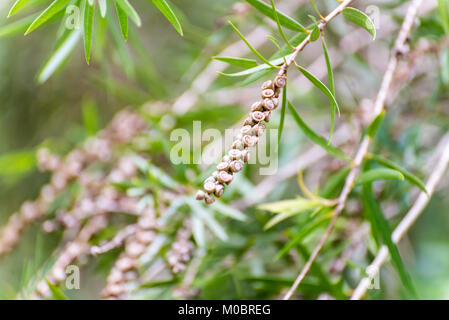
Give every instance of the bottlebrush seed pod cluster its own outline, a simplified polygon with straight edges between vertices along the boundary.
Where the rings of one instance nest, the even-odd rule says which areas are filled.
[[[217,166],[217,171],[214,171],[211,176],[204,181],[203,190],[199,190],[196,195],[197,200],[203,201],[207,204],[211,204],[215,201],[215,197],[221,197],[224,192],[226,186],[232,182],[234,174],[242,170],[244,163],[248,162],[249,158],[249,153],[248,148],[256,145],[266,128],[264,122],[269,122],[271,114],[279,105],[279,97],[281,89],[286,85],[286,68],[282,67],[273,82],[270,80],[263,83],[261,90],[261,99],[252,105],[250,114],[245,120],[239,134],[235,138],[231,148],[226,156],[225,155]]]

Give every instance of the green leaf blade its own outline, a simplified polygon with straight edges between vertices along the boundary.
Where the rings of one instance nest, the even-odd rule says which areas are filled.
[[[365,29],[372,37],[374,41],[376,37],[376,29],[374,24],[370,17],[361,11],[351,7],[347,7],[349,8],[345,8],[342,12],[343,17],[350,22],[351,22]]]
[[[153,3],[166,18],[173,26],[180,35],[183,36],[183,30],[181,25],[178,19],[175,14],[171,8],[165,0],[152,0]]]
[[[11,8],[8,14],[8,18],[19,12],[30,0],[17,0]]]
[[[392,169],[382,168],[378,168],[380,169],[372,169],[362,173],[358,178],[356,182],[357,185],[364,185],[362,184],[372,183],[373,181],[382,180],[399,180],[403,181],[405,177],[402,173],[396,170]]]
[[[257,63],[254,59],[238,58],[234,57],[217,56],[212,59],[223,62],[240,67],[246,68],[250,68],[257,67]]]
[[[42,25],[49,20],[64,8],[72,1],[70,0],[56,0],[51,3],[49,7],[48,7],[34,20],[25,33],[25,35],[29,34],[30,33],[38,28]]]
[[[331,155],[340,159],[347,161],[349,161],[349,157],[338,148],[328,143],[328,141],[313,131],[303,120],[289,101],[287,103],[289,109],[298,125],[305,135],[313,142],[318,145]]]
[[[301,32],[306,32],[306,28],[299,22],[280,11],[276,10],[277,16],[278,14],[280,24],[286,28],[296,31]],[[276,22],[275,16],[271,6],[260,0],[246,0],[247,2],[262,14],[266,16]]]
[[[84,41],[85,55],[86,61],[89,66],[90,62],[92,44],[92,39],[94,20],[95,9],[95,5],[94,4],[90,4],[89,1],[86,1],[84,14],[83,17],[83,29]]]

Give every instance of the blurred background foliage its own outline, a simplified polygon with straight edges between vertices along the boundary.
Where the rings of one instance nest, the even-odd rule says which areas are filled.
[[[232,19],[246,35],[262,25],[280,40],[276,27],[256,11],[235,0],[170,0],[185,33],[182,38],[157,9],[146,0],[131,1],[142,19],[142,27],[130,24],[129,42],[117,41],[109,30],[106,35],[95,34],[90,65],[86,64],[81,41],[61,69],[43,84],[37,83],[36,76],[53,49],[59,24],[51,23],[25,37],[20,34],[0,37],[0,225],[4,225],[25,200],[36,198],[42,185],[48,181],[50,175],[37,171],[36,152],[39,147],[47,147],[54,152],[63,155],[106,126],[116,112],[126,107],[142,112],[153,130],[144,142],[154,162],[191,193],[213,169],[194,165],[176,167],[167,162],[170,131],[175,128],[192,129],[192,120],[202,121],[202,129],[216,128],[222,131],[240,122],[247,112],[261,82],[272,77],[267,73],[253,84],[241,83],[242,79],[219,76],[210,88],[186,114],[172,112],[171,103],[191,86],[192,82],[222,50],[239,39],[225,21]],[[244,212],[247,221],[222,220],[228,234],[228,241],[221,241],[215,236],[210,236],[193,287],[199,290],[198,299],[259,299],[276,298],[289,287],[329,221],[326,217],[308,232],[307,227],[318,221],[309,215],[298,215],[265,232],[264,225],[272,215],[251,205]],[[417,68],[413,78],[404,88],[398,88],[393,105],[375,140],[374,150],[401,164],[424,180],[429,172],[428,161],[440,136],[449,129],[449,55],[443,26],[435,9],[420,18],[410,44],[413,48],[423,41],[444,47],[424,56],[425,67]],[[355,1],[360,10],[373,3],[380,8],[381,19],[378,39],[354,52],[351,48],[370,36],[362,31],[353,33],[355,27],[338,18],[329,25],[326,36],[332,60],[340,62],[335,67],[336,90],[343,116],[336,122],[358,132],[362,106],[376,94],[394,36],[385,30],[400,23],[407,1]],[[449,215],[447,174],[436,195],[400,246],[401,254],[418,290],[420,298],[449,299]],[[351,260],[339,275],[329,274],[329,264],[352,244],[347,231],[361,224],[363,212],[359,202],[360,190],[356,189],[331,241],[326,247],[311,274],[300,287],[300,296],[307,299],[322,298],[324,292],[337,299],[345,298],[360,278],[360,270],[372,260],[376,251],[372,237],[368,236],[365,251]],[[24,233],[18,247],[0,260],[0,298],[14,298],[50,258],[61,239],[61,234],[45,235],[36,224]],[[326,97],[306,84],[293,69],[289,75],[289,97],[309,125],[324,135],[329,125],[329,109]],[[98,298],[106,276],[119,252],[115,251],[83,265],[81,289],[64,291],[69,298]],[[393,181],[381,184],[376,191],[393,227],[413,203],[415,191],[410,184]],[[287,116],[279,157],[279,171],[310,148],[311,144],[296,126],[294,120]],[[407,297],[393,268],[389,262],[382,270],[380,290],[370,290],[367,298],[396,299]],[[258,175],[258,166],[248,166],[224,197],[225,201],[234,204],[265,178]],[[313,190],[321,190],[340,165],[327,158],[311,165],[305,172],[306,184]],[[293,198],[301,193],[295,173],[291,178],[278,183],[262,202]],[[135,294],[134,298],[171,298],[173,282],[152,283]],[[312,22],[307,15],[315,13],[309,3],[287,13],[307,25]],[[300,56],[301,65],[310,65],[319,55],[320,45],[315,43]],[[0,27],[8,23],[6,16],[14,0],[0,2]],[[294,237],[300,239],[290,252],[279,257],[286,242]],[[330,12],[336,1],[316,1],[321,12]],[[267,41],[259,50],[268,57],[278,50]],[[360,134],[350,136],[345,151],[350,153]],[[269,126],[276,128],[280,118],[277,113]],[[188,213],[189,209],[180,207],[180,214]],[[226,72],[239,70],[231,66]],[[286,0],[288,8],[294,0]]]

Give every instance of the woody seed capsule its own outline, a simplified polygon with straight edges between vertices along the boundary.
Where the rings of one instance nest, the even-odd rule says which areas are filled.
[[[215,198],[211,195],[210,194],[206,194],[205,198],[204,202],[205,200],[205,203],[209,205],[215,202]]]
[[[243,163],[237,160],[236,160],[232,162],[231,161],[230,167],[231,171],[235,173],[241,171],[243,168]]]
[[[228,184],[233,180],[233,176],[227,172],[224,171],[220,171],[218,177],[218,181],[222,183]]]
[[[262,86],[262,90],[271,89],[273,89],[273,82],[271,80],[267,80],[269,81],[264,82]]]
[[[225,171],[228,170],[229,166],[229,162],[222,162],[217,165],[217,170],[221,171]]]
[[[283,75],[279,75],[275,78],[274,82],[275,86],[279,88],[283,88],[285,86],[286,82],[286,77]]]
[[[251,113],[251,116],[254,121],[254,122],[258,123],[264,120],[265,116],[263,112],[257,111]]]
[[[232,145],[232,147],[231,145],[232,149],[236,149],[241,150],[244,148],[244,145],[243,145],[241,140],[235,140]]]
[[[241,151],[237,149],[231,149],[228,154],[229,154],[229,156],[232,160],[236,160],[240,158],[241,156]]]
[[[262,123],[260,123],[258,124],[252,128],[255,135],[258,137],[262,136],[266,128],[266,126]]]
[[[262,98],[270,98],[274,96],[274,91],[271,89],[265,89],[264,91],[263,89],[261,96],[262,94]]]
[[[275,109],[276,108],[275,104],[272,99],[268,98],[264,100],[264,106],[266,110],[270,111]]]
[[[252,128],[251,126],[247,125],[243,126],[240,130],[240,132],[244,135],[249,134],[251,132]]]
[[[258,101],[259,102],[255,102],[251,107],[251,111],[261,111],[263,107],[263,106],[262,102]]]
[[[195,197],[197,201],[198,200],[204,200],[205,195],[204,191],[200,190],[198,190]]]
[[[207,193],[211,193],[215,191],[215,187],[216,185],[215,183],[210,181],[206,181],[204,184],[204,189]],[[221,172],[223,172],[222,170]]]
[[[247,150],[243,150],[242,153],[242,159],[246,164],[249,160],[249,151]]]
[[[220,197],[223,195],[224,191],[224,186],[222,184],[218,184],[215,189],[215,193],[214,191],[215,196]]]
[[[244,136],[242,140],[243,144],[247,147],[252,147],[256,145],[258,141],[257,138],[252,136],[247,135],[245,136]]]
[[[267,122],[269,122],[271,114],[271,112],[269,111],[265,111],[264,113],[265,117],[264,121]]]

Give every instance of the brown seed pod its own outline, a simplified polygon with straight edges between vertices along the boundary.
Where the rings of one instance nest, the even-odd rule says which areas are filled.
[[[243,150],[244,146],[241,140],[235,140],[232,145],[232,147],[231,145],[232,149],[234,149]]]
[[[261,111],[263,108],[263,103],[260,101],[253,103],[252,107],[251,105],[251,109],[252,113],[254,111]]]
[[[271,114],[271,112],[269,111],[265,111],[264,113],[265,117],[264,121],[267,122],[269,122]]]
[[[217,184],[215,190],[214,194],[215,194],[216,197],[221,197],[223,195],[225,187],[221,184]]]
[[[205,198],[204,202],[205,200],[205,203],[209,205],[215,202],[215,200],[214,196],[213,196],[210,194],[206,194]]]
[[[222,162],[218,164],[216,168],[217,168],[217,170],[221,171],[225,171],[229,169],[229,162]]]
[[[275,103],[274,103],[273,99],[268,98],[264,100],[264,106],[266,110],[270,111],[275,109],[276,107]]]
[[[224,157],[223,155],[222,162],[230,162],[231,160],[229,156],[228,155],[225,155]]]
[[[243,126],[240,130],[240,133],[244,135],[249,134],[251,132],[252,128],[251,126],[247,125]]]
[[[236,160],[232,162],[231,161],[230,167],[231,171],[235,173],[241,171],[243,168],[243,163],[240,161]]]
[[[277,108],[279,104],[279,98],[277,97],[273,97],[272,100],[274,104],[275,108]]]
[[[265,117],[263,112],[257,111],[251,113],[251,118],[252,118],[254,122],[258,123],[264,120]]]
[[[252,147],[256,145],[258,141],[258,138],[253,136],[245,135],[242,140],[243,144],[247,147]]]
[[[242,159],[246,164],[249,160],[249,151],[247,150],[243,150],[242,153]]]
[[[209,177],[204,181],[206,182],[210,181],[211,182],[216,183],[216,179],[213,177]]]
[[[205,181],[203,186],[205,191],[208,193],[211,193],[215,191],[215,189],[216,183],[211,181]],[[219,171],[222,172],[224,171]]]
[[[204,200],[205,196],[205,192],[201,190],[198,190],[195,197],[197,201],[198,200]]]
[[[246,125],[253,126],[255,124],[252,118],[250,117],[252,116],[248,116],[245,120],[243,124],[245,127]]]
[[[223,171],[221,171],[219,172],[218,181],[221,183],[229,184],[233,179],[232,173],[231,175],[230,173]]]
[[[240,158],[241,156],[241,151],[237,149],[231,149],[228,154],[229,154],[229,156],[232,160],[236,160]]]
[[[270,80],[269,80],[265,82],[264,82],[261,88],[262,90],[271,89],[273,90],[274,89],[273,84],[274,83]]]
[[[260,123],[256,125],[252,128],[255,136],[259,137],[262,136],[266,128],[266,126],[262,123]]]
[[[218,176],[218,171],[213,171],[215,172],[212,172],[211,176],[216,180]]]
[[[283,88],[286,84],[286,79],[285,75],[280,75],[276,76],[276,77],[274,81],[274,85],[278,88]]]
[[[273,97],[275,93],[274,92],[272,89],[266,89],[262,91],[261,95],[263,99],[269,98]]]

